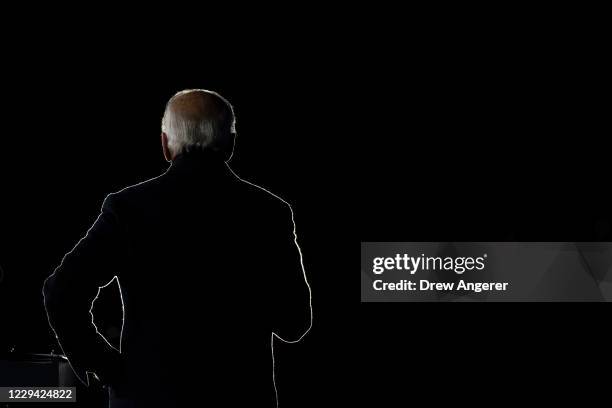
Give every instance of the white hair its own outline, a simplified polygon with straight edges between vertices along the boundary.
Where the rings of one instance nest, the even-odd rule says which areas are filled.
[[[203,89],[191,89],[178,92],[167,103],[162,122],[162,131],[168,136],[168,146],[173,153],[177,154],[196,149],[206,149],[219,151],[231,154],[235,130],[235,118],[232,105],[218,93]],[[222,110],[216,114],[186,113],[173,108],[173,102],[178,98],[195,93],[215,95],[217,107]]]

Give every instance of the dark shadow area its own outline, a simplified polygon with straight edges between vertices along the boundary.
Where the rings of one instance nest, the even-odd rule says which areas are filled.
[[[330,385],[320,377],[315,381],[310,376],[329,364],[325,333],[329,327],[324,276],[330,272],[326,260],[333,237],[329,233],[328,163],[332,161],[332,152],[322,148],[317,140],[327,136],[327,131],[311,120],[305,120],[314,109],[324,116],[326,107],[312,91],[316,86],[316,78],[304,78],[287,88],[284,77],[300,70],[309,62],[297,59],[274,69],[253,69],[219,74],[207,69],[206,62],[196,63],[181,72],[159,71],[154,73],[142,67],[117,65],[108,60],[85,58],[74,64],[55,65],[43,72],[25,69],[6,87],[13,107],[8,133],[14,135],[3,145],[3,151],[12,152],[0,161],[1,186],[0,211],[1,248],[0,261],[5,274],[0,290],[2,297],[0,348],[8,352],[59,353],[44,313],[41,291],[43,281],[84,234],[98,216],[103,199],[109,193],[160,174],[167,169],[159,144],[160,123],[166,100],[177,90],[198,87],[216,90],[229,99],[236,109],[238,134],[232,167],[239,175],[276,193],[292,204],[305,266],[314,294],[315,326],[302,344],[277,346],[276,369],[279,397],[285,406],[291,406],[293,400],[319,402],[324,391],[313,393],[305,390],[324,389]],[[98,328],[112,344],[117,344],[120,329],[118,294],[114,284],[104,289],[94,308]],[[219,340],[216,334],[203,332],[201,326],[195,323],[177,335],[191,340],[189,352],[201,359],[216,352],[210,342]],[[193,364],[183,361],[189,372],[171,374],[178,375],[204,375],[206,364],[194,357]],[[211,276],[193,274],[192,288],[205,287]],[[232,295],[228,293],[225,306],[219,305],[219,318],[232,302]],[[244,273],[261,273],[256,269]]]

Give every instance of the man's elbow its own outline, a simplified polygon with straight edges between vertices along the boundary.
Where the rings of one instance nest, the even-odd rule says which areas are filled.
[[[298,342],[304,338],[310,330],[312,326],[312,312],[310,306],[307,312],[306,310],[304,314],[301,318],[296,318],[289,322],[274,330],[273,333],[276,337],[285,342],[290,343],[294,343]]]
[[[58,309],[59,304],[58,300],[59,298],[56,277],[54,273],[44,281],[42,290],[44,307],[49,317],[55,314]]]

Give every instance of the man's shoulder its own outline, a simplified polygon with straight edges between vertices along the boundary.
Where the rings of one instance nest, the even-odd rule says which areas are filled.
[[[212,190],[207,190],[204,182],[202,190],[209,194],[213,194],[220,187],[228,192],[224,197],[235,202],[232,206],[246,206],[255,211],[271,212],[283,217],[292,213],[291,207],[286,200],[266,188],[244,179],[233,173],[230,177],[224,178],[224,182],[216,184]],[[182,188],[183,184],[179,188],[176,178],[169,177],[167,172],[158,176],[133,185],[128,186],[108,195],[105,201],[110,207],[123,207],[124,205],[142,207],[154,202],[164,201],[164,197],[172,196],[174,190]]]
[[[122,202],[131,201],[142,199],[146,200],[150,198],[151,195],[158,194],[162,188],[164,177],[166,173],[160,175],[135,184],[127,186],[117,191],[110,193],[106,198],[105,202],[114,204]]]
[[[237,176],[236,177],[240,184],[242,189],[248,197],[246,198],[247,202],[251,202],[256,201],[270,209],[279,211],[280,212],[290,211],[291,207],[287,201],[278,195],[263,187]]]

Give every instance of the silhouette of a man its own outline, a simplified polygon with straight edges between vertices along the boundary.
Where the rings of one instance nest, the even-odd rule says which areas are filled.
[[[43,285],[44,301],[50,323],[77,376],[88,384],[87,372],[94,372],[101,382],[108,385],[111,407],[197,406],[192,401],[217,401],[214,406],[276,406],[273,377],[272,341],[275,336],[287,342],[299,341],[311,327],[310,289],[304,274],[300,250],[295,235],[292,210],[287,203],[265,190],[238,178],[226,164],[232,154],[235,135],[235,117],[230,103],[216,93],[204,90],[188,90],[177,93],[168,103],[163,117],[161,139],[164,155],[172,166],[161,176],[111,194],[105,199],[99,218]],[[116,277],[120,285],[124,312],[120,351],[113,348],[97,333],[90,310],[100,288]]]

